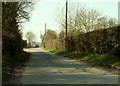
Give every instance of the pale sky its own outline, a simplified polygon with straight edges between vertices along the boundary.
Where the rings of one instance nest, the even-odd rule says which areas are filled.
[[[31,12],[30,17],[30,21],[28,22],[23,23],[23,36],[25,36],[26,32],[31,31],[36,35],[36,40],[39,41],[40,41],[40,36],[41,32],[43,35],[44,31],[45,23],[47,23],[47,29],[51,29],[57,32],[57,33],[60,32],[60,25],[57,20],[58,20],[58,14],[61,10],[64,6],[65,8],[65,0],[40,0],[35,6],[33,11]],[[97,10],[104,15],[108,16],[109,17],[113,17],[117,19],[118,19],[118,1],[120,0],[100,0],[102,1],[98,0],[67,0],[74,3],[75,4],[80,4],[81,7],[84,7],[88,9],[95,9]],[[68,2],[69,6],[71,5]],[[72,2],[75,1],[77,2]],[[73,4],[72,6],[74,6]]]

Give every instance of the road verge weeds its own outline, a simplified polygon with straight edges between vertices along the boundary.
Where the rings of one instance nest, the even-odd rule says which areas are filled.
[[[96,65],[108,68],[116,69],[120,69],[120,58],[117,57],[113,55],[107,54],[101,54],[89,53],[76,51],[72,51],[58,50],[48,50],[49,52],[54,53],[60,55],[66,56],[70,58],[71,59],[77,59],[81,61],[83,61]]]

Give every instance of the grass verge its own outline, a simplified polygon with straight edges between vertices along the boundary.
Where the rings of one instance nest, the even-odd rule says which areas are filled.
[[[3,58],[2,61],[2,81],[3,81],[9,78],[14,71],[15,68],[20,65],[24,62],[28,60],[30,56],[30,53],[24,51],[20,53],[18,53],[12,57],[11,57],[7,55],[3,55],[2,58]]]
[[[113,55],[105,54],[97,54],[82,52],[76,51],[72,51],[58,50],[50,50],[48,51],[59,55],[61,55],[66,56],[72,59],[79,59],[79,60],[94,64],[100,66],[108,68],[111,68],[120,69],[120,58]]]

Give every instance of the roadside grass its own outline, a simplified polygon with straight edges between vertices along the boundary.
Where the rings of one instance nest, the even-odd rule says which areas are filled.
[[[51,49],[47,50],[52,53],[54,53],[60,55],[66,56],[70,58],[71,59],[77,59],[81,61],[83,61],[96,65],[108,68],[111,68],[120,69],[120,58],[113,55],[107,54],[101,54],[89,53],[76,51],[72,51],[58,50],[52,50],[54,49],[50,50]]]
[[[2,79],[3,81],[7,79],[11,76],[12,72],[14,72],[14,70],[16,67],[22,65],[20,64],[28,60],[30,55],[31,54],[24,51],[22,53],[18,53],[12,57],[8,56],[7,54],[2,56],[3,60],[2,58]]]

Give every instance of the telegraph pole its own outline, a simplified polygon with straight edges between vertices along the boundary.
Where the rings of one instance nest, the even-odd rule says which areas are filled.
[[[66,39],[67,37],[67,17],[68,5],[68,0],[66,0]]]
[[[47,24],[45,22],[45,34],[47,29]]]
[[[67,28],[68,30],[67,23],[67,17],[68,5],[68,0],[66,0],[66,19],[65,23],[66,27],[64,28],[66,28],[65,33],[65,45],[66,51],[68,47],[67,40]]]
[[[46,34],[47,26],[46,22],[45,24],[45,33],[43,34]],[[45,47],[45,39],[44,41],[44,49]]]

